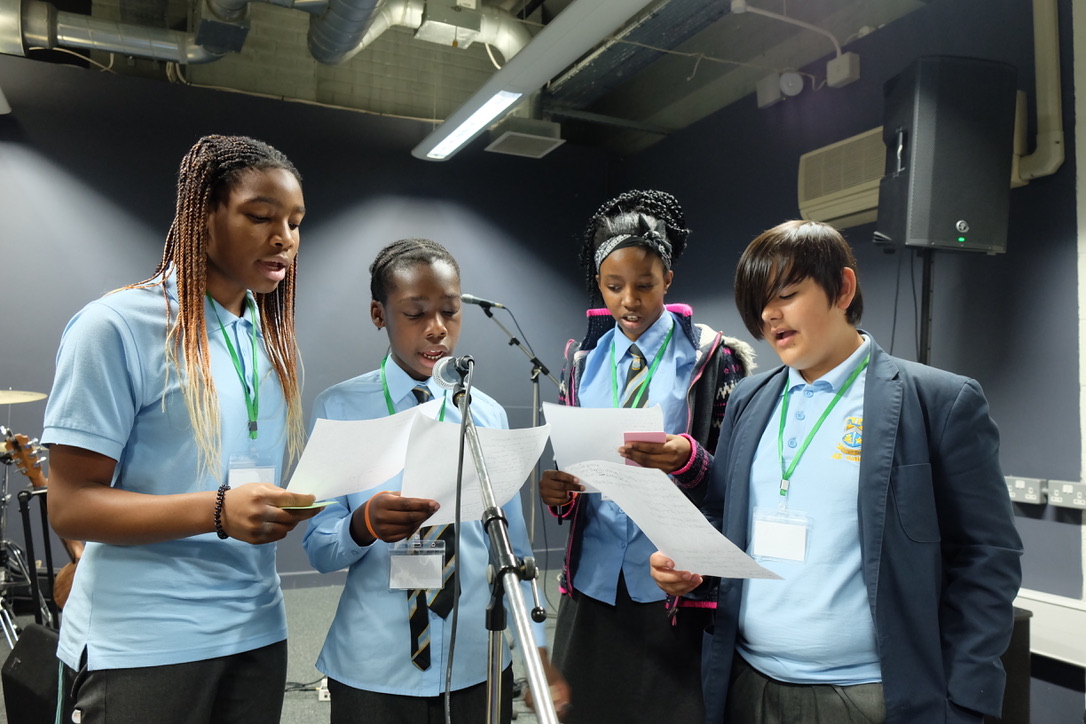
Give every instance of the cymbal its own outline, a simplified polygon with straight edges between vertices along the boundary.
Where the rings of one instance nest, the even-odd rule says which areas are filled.
[[[0,389],[0,405],[13,404],[35,401],[43,399],[47,397],[47,393],[32,392],[28,391],[6,390]]]

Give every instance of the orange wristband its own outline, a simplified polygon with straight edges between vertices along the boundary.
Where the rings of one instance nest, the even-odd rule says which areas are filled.
[[[370,520],[369,511],[370,504],[375,497],[383,494],[393,492],[387,490],[383,491],[380,491],[369,498],[363,508],[363,514],[365,526],[368,532],[373,536],[376,541],[381,539],[374,529]]]

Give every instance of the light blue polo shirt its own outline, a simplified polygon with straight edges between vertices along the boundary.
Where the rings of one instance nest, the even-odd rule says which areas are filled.
[[[378,490],[401,490],[402,472],[387,481],[372,480],[374,489],[338,498],[309,521],[303,544],[312,565],[322,573],[349,568],[336,613],[316,665],[320,671],[333,679],[360,690],[415,697],[434,697],[444,692],[446,669],[452,638],[452,613],[445,619],[430,611],[431,667],[423,672],[412,665],[407,590],[389,590],[390,545],[380,541],[364,547],[357,545],[350,533],[351,516]],[[484,614],[491,595],[485,572],[489,561],[489,540],[479,520],[462,520],[457,558],[462,582],[451,685],[453,692],[480,683],[487,679],[488,633]],[[329,387],[315,399],[313,419],[354,420],[376,419],[389,415],[378,369]],[[389,394],[397,412],[418,404],[411,390],[419,383],[388,358],[385,368]],[[506,413],[496,401],[477,389],[472,389],[472,417],[478,427],[508,428]],[[503,507],[515,553],[520,557],[532,555],[519,494]],[[446,404],[444,421],[459,423],[462,417],[449,394]],[[544,623],[531,623],[536,647],[546,646]],[[435,399],[442,399],[446,393],[430,379],[425,382]],[[530,584],[522,584],[526,602],[532,603]],[[507,647],[503,647],[506,666],[510,660]],[[473,465],[469,455],[464,464]]]
[[[791,475],[787,499],[788,511],[803,511],[809,520],[807,561],[759,560],[762,565],[782,576],[783,580],[745,580],[739,622],[738,653],[754,667],[772,678],[791,683],[851,685],[881,681],[873,620],[862,572],[858,502],[859,473],[862,443],[865,371],[859,375],[823,423]],[[809,385],[796,370],[790,368],[787,385],[790,397],[783,438],[784,464],[789,465],[809,433],[846,380],[871,352],[871,340],[865,336],[862,344],[847,360]],[[762,436],[753,461],[750,488],[751,509],[776,509],[780,501],[781,464],[778,450],[780,400]]]
[[[250,441],[244,393],[211,305],[205,301],[211,368],[221,410],[222,450],[220,475],[198,474],[196,445],[176,369],[166,373],[166,308],[161,285],[117,291],[88,304],[67,324],[58,353],[56,378],[46,410],[43,443],[80,447],[117,460],[112,486],[151,495],[215,490],[226,478],[232,454],[250,454],[281,471],[284,452],[286,407],[279,381],[263,351],[262,335],[257,334],[259,385],[258,440]],[[196,661],[251,650],[283,640],[287,631],[273,544],[254,545],[209,534],[139,546],[87,543],[64,614],[58,657],[77,670],[85,647],[90,670],[155,666]],[[247,379],[251,379],[253,317],[248,306],[240,319],[216,304],[226,332],[230,335]],[[176,319],[176,283],[172,275],[166,285],[172,312]]]
[[[574,586],[578,591],[604,603],[614,604],[620,570],[632,600],[644,603],[664,600],[665,595],[651,578],[647,561],[656,548],[635,523],[611,500],[604,501],[598,493],[584,496],[578,516],[584,527],[579,559],[573,577]],[[664,416],[665,433],[679,434],[687,431],[688,417],[687,395],[695,361],[694,347],[671,312],[665,311],[655,323],[640,336],[637,343],[650,366],[670,330],[675,330],[649,385],[647,406],[661,405]],[[595,348],[589,352],[578,391],[580,407],[613,408],[612,375],[610,350],[613,346],[620,405],[625,380],[632,361],[629,348],[632,343],[616,326],[604,334]]]

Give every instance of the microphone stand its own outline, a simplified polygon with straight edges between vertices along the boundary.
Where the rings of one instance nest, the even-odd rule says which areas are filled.
[[[531,423],[532,427],[538,427],[540,423],[541,411],[541,399],[539,385],[539,377],[541,373],[553,382],[556,387],[560,387],[559,383],[544,364],[514,335],[491,313],[492,305],[480,303],[482,310],[509,338],[508,346],[516,346],[532,363],[530,378],[532,386],[532,410]],[[529,537],[533,544],[535,543],[536,508],[538,497],[539,463],[532,468],[530,483],[530,508],[528,517]]]
[[[469,409],[472,367],[467,371],[466,384],[463,380],[454,387],[453,400],[460,410],[464,435],[460,438],[468,445],[477,471],[484,508],[482,522],[490,540],[491,560],[488,577],[491,584],[491,597],[487,609],[486,621],[489,634],[488,665],[488,723],[499,724],[501,714],[502,634],[506,627],[503,593],[509,597],[514,621],[516,637],[521,647],[538,718],[544,724],[559,724],[542,664],[528,621],[524,594],[519,584],[521,580],[531,581],[535,606],[532,610],[532,618],[537,622],[545,621],[546,613],[540,604],[536,583],[537,571],[533,558],[518,560],[508,534],[508,522],[496,502],[476,428]]]

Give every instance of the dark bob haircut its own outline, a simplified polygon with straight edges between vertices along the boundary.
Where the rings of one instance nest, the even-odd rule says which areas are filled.
[[[850,246],[836,229],[824,223],[813,221],[794,220],[785,222],[764,232],[752,241],[743,253],[736,269],[734,288],[736,306],[747,329],[756,340],[764,339],[762,314],[769,300],[787,286],[797,284],[810,277],[824,290],[831,304],[840,296],[842,289],[842,270],[847,267],[858,273],[856,261]],[[862,317],[863,303],[859,282],[857,278],[856,292],[845,314],[849,323],[856,327]]]

